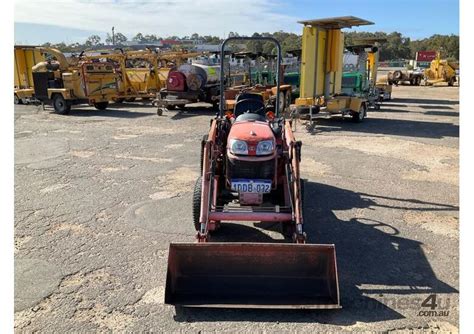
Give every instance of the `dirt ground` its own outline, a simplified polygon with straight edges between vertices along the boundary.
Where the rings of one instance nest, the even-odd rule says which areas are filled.
[[[198,309],[176,309],[163,303],[168,246],[170,242],[193,242],[195,234],[191,214],[191,195],[199,167],[199,142],[208,127],[212,111],[192,107],[186,112],[171,111],[158,118],[153,107],[139,103],[114,105],[104,112],[88,107],[77,107],[66,117],[35,106],[15,106],[15,331],[20,332],[91,332],[95,331],[214,332],[348,332],[369,331],[398,332],[458,332],[458,245],[459,93],[457,87],[420,87],[402,86],[394,88],[393,100],[385,103],[380,111],[371,111],[363,124],[337,118],[322,120],[310,133],[302,123],[297,124],[296,137],[302,141],[302,174],[307,180],[305,192],[305,221],[310,243],[335,243],[337,252],[342,310],[299,311]],[[225,224],[216,237],[220,240],[251,241],[282,239],[275,225],[249,224]]]

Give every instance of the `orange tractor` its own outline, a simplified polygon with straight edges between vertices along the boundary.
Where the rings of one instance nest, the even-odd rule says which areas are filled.
[[[303,220],[303,181],[300,177],[301,142],[295,140],[290,121],[283,118],[279,113],[281,48],[277,40],[270,37],[233,37],[225,40],[220,47],[223,56],[226,43],[237,40],[260,40],[275,42],[278,51],[277,64],[277,92],[275,100],[265,102],[261,94],[243,92],[237,96],[233,112],[225,112],[224,83],[224,71],[220,71],[220,112],[212,121],[209,132],[202,143],[201,162],[201,175],[196,182],[193,201],[194,225],[197,231],[197,243],[171,243],[169,253],[165,297],[165,303],[183,307],[289,308],[319,308],[323,309],[340,308],[335,249],[334,245],[316,244],[306,244]],[[263,222],[280,222],[285,233],[293,243],[212,242],[211,233],[215,233],[221,224],[232,221]],[[219,66],[224,69],[224,56]]]

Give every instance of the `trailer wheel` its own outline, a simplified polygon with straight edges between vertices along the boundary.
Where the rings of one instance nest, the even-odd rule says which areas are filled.
[[[455,78],[453,77],[451,77],[448,82],[448,86],[454,86]]]
[[[23,104],[23,101],[19,98],[17,94],[14,94],[14,103],[15,105],[22,104]]]
[[[115,101],[113,102],[118,103],[123,103],[125,99],[123,98],[117,98],[113,100]]]
[[[196,181],[194,188],[193,196],[192,201],[192,205],[193,223],[196,231],[200,231],[200,221],[199,223],[200,215],[201,200],[202,186],[202,178],[203,177],[199,176]]]
[[[106,102],[102,102],[94,103],[94,107],[99,110],[103,110],[107,109],[108,105],[108,104],[107,100]]]
[[[359,110],[359,112],[354,112],[352,115],[352,120],[357,123],[359,123],[363,121],[366,116],[366,108],[365,104],[361,104],[361,106]]]
[[[64,115],[69,113],[71,109],[71,104],[67,101],[64,98],[61,94],[55,94],[53,98],[53,106],[56,113]]]
[[[127,98],[126,97],[125,102],[134,102],[135,101],[135,97],[129,97],[131,98]]]

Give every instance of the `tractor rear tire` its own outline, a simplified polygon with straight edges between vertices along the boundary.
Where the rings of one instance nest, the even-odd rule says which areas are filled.
[[[69,113],[71,109],[71,104],[67,101],[64,98],[61,94],[55,94],[52,102],[55,112],[59,114],[64,115]]]
[[[99,110],[106,110],[108,106],[108,102],[96,102],[98,103],[94,103],[94,107]]]
[[[192,207],[193,221],[194,227],[196,231],[200,231],[200,221],[199,223],[200,217],[201,202],[202,186],[202,178],[203,177],[199,176],[196,181],[194,188],[193,196],[192,201]]]

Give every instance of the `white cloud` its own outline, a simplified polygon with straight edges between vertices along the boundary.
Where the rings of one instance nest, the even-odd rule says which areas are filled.
[[[202,35],[216,35],[222,37],[232,31],[242,34],[250,34],[254,32],[271,32],[280,30],[300,32],[301,26],[296,23],[298,18],[279,13],[279,7],[283,3],[270,0],[124,0],[57,0],[53,1],[39,0],[15,0],[15,22],[20,22],[48,24],[87,30],[110,31],[111,27],[115,26],[116,31],[121,32],[130,37],[139,32],[146,34],[155,34],[159,36],[165,36],[176,35],[180,36],[189,35],[196,32]]]

